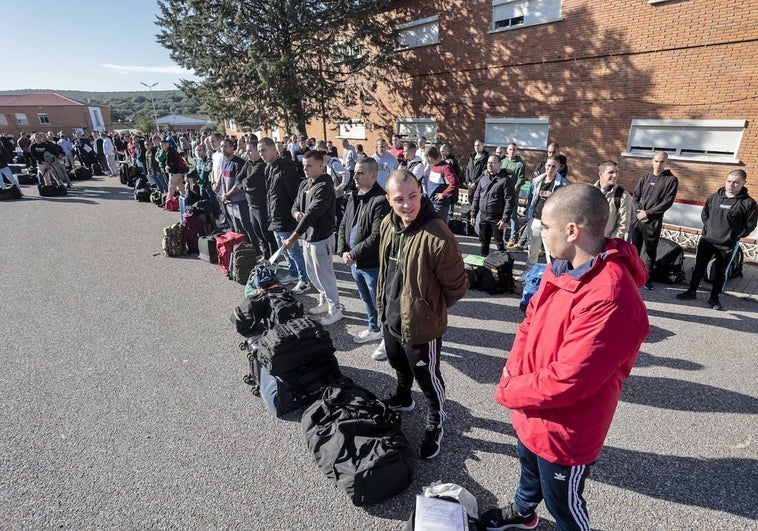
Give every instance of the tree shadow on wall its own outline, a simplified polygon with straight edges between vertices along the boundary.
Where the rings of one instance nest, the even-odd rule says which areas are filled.
[[[562,130],[561,144],[569,147],[571,160],[576,161],[574,174],[594,178],[595,172],[582,171],[579,165],[583,163],[589,168],[600,160],[617,157],[625,148],[630,110],[635,109],[649,118],[660,114],[655,104],[644,103],[650,96],[654,82],[652,73],[636,66],[625,32],[605,29],[596,8],[563,9],[561,21],[491,33],[492,10],[484,4],[454,0],[440,18],[440,44],[400,51],[400,65],[385,100],[367,91],[362,111],[371,110],[375,128],[393,131],[397,115],[437,118],[439,138],[452,143],[458,159],[463,161],[475,137],[483,137],[485,117],[549,117],[551,130]],[[395,9],[402,19],[411,20],[438,13],[437,6],[405,2]]]

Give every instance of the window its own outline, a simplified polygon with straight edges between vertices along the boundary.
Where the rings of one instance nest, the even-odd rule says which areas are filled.
[[[399,118],[397,121],[397,136],[410,140],[416,140],[422,136],[431,142],[436,142],[437,138],[437,126],[436,119],[432,118]]]
[[[546,23],[561,20],[561,14],[562,0],[493,0],[493,4],[492,29],[496,31],[517,27]]]
[[[15,117],[18,125],[23,126],[29,125],[29,123],[27,117],[25,113],[15,113]]]
[[[362,51],[360,43],[354,42],[338,41],[335,45],[332,59],[334,64],[338,64],[349,61],[360,60],[362,57]]]
[[[397,43],[396,48],[400,50],[410,48],[434,44],[439,43],[439,16],[435,15],[427,18],[421,19],[398,25],[395,29]]]
[[[649,157],[656,150],[666,151],[671,158],[687,160],[729,163],[738,163],[737,154],[746,124],[745,120],[641,120],[632,120],[627,149],[623,156],[632,156]]]
[[[50,124],[49,116],[45,113],[38,113],[38,119],[40,124]]]
[[[338,121],[338,132],[337,136],[340,138],[355,139],[366,139],[365,123],[363,119],[351,119],[347,120]]]
[[[0,125],[7,126],[9,123],[7,118],[6,115],[2,114],[0,114]]]
[[[513,141],[522,149],[544,150],[547,146],[549,123],[549,119],[545,118],[487,118],[485,122],[485,146],[505,146]]]

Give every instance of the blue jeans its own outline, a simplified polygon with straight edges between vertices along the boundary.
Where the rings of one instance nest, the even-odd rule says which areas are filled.
[[[449,212],[451,204],[451,198],[446,198],[441,200],[433,199],[432,202],[434,208],[438,215],[443,221],[447,223],[449,216]]]
[[[518,440],[517,452],[521,466],[521,474],[518,487],[514,497],[514,509],[524,515],[532,514],[543,499],[549,511],[556,521],[559,530],[590,530],[589,518],[586,508],[586,503],[582,495],[586,478],[589,474],[591,464],[576,466],[565,466],[551,463],[533,453]]]
[[[513,209],[511,217],[511,221],[510,223],[511,229],[510,238],[518,243],[518,232],[519,228],[518,209],[516,204]],[[505,242],[507,245],[507,240]]]
[[[379,268],[359,269],[354,263],[351,267],[351,273],[358,287],[359,295],[365,306],[368,319],[368,328],[373,332],[379,331],[378,318],[376,307],[376,287]]]
[[[283,251],[287,257],[289,271],[289,275],[293,277],[298,277],[300,281],[308,282],[308,277],[306,271],[302,249],[298,241],[291,250]],[[278,246],[281,247],[284,241],[292,235],[293,231],[275,231],[274,233]]]
[[[156,187],[164,193],[168,191],[168,187],[164,176],[160,172],[156,172],[152,174],[148,174],[148,180],[152,179]]]

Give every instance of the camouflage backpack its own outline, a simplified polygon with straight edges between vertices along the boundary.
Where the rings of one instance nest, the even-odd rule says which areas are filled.
[[[181,223],[176,223],[163,229],[163,235],[162,246],[164,255],[169,257],[185,255],[185,242],[184,231]]]

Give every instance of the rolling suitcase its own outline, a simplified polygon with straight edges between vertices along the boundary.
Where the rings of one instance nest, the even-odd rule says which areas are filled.
[[[205,236],[198,237],[198,251],[200,259],[213,264],[218,264],[217,245],[217,237],[224,233],[222,232],[215,232],[215,233]]]
[[[278,376],[272,376],[264,365],[259,367],[259,385],[260,395],[269,410],[278,418],[294,410],[308,407],[319,398],[325,388],[340,378],[341,374],[337,360],[333,355],[327,359],[320,360],[313,364],[300,368],[296,371]]]

